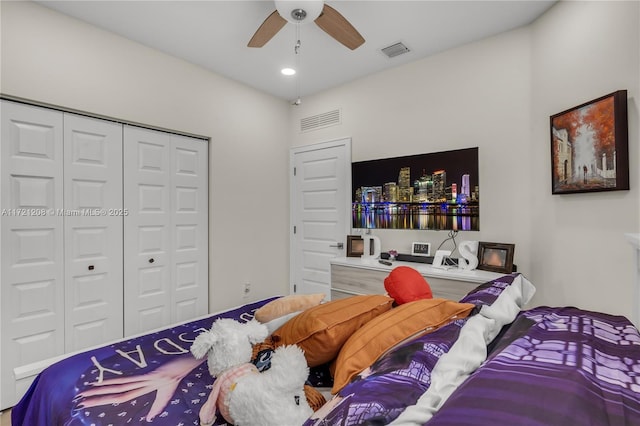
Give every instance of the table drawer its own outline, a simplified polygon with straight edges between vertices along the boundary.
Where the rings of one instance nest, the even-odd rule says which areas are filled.
[[[384,280],[388,275],[388,271],[379,271],[363,268],[359,268],[337,265],[332,265],[331,270],[332,300],[359,294],[387,294],[384,285]],[[475,282],[462,281],[423,275],[430,287],[435,298],[444,298],[457,301],[464,297],[467,293],[476,288],[479,284]]]
[[[337,265],[332,265],[331,270],[331,278],[332,290],[343,290],[349,293],[356,294],[386,294],[384,287],[384,280],[388,274],[384,272],[366,269],[345,267]]]

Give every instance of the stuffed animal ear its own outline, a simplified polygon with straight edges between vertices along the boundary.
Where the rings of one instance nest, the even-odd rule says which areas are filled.
[[[274,352],[271,359],[271,368],[260,374],[269,376],[268,384],[272,389],[279,389],[285,392],[294,392],[303,388],[304,384],[307,379],[309,374],[309,370],[304,353],[301,348],[295,345],[279,346]]]
[[[201,359],[206,356],[208,352],[218,340],[218,335],[210,331],[206,331],[199,334],[194,341],[190,349],[192,353],[196,359]]]
[[[268,328],[263,324],[254,319],[252,319],[243,325],[245,331],[248,339],[251,344],[259,343],[265,340],[269,336]]]

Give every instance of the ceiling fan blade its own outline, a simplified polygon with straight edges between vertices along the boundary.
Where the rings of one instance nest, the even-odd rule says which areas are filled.
[[[316,18],[315,23],[324,31],[339,42],[350,49],[354,50],[364,43],[365,39],[361,35],[340,13],[330,6],[325,4],[322,12],[318,18]]]
[[[255,33],[249,42],[247,46],[259,48],[264,46],[287,22],[276,10],[268,16]]]

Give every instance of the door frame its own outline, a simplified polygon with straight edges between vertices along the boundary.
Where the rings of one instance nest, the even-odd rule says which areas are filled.
[[[345,176],[347,176],[345,184],[346,188],[345,193],[345,206],[351,206],[351,187],[352,183],[351,168],[352,160],[351,137],[344,137],[327,141],[294,147],[290,148],[290,156],[289,163],[290,175],[290,192],[289,201],[290,207],[289,230],[289,294],[294,294],[294,283],[293,281],[295,265],[295,237],[293,231],[293,227],[295,222],[294,195],[297,189],[295,185],[294,172],[294,168],[296,155],[303,153],[342,146],[345,146]],[[345,225],[346,223],[345,235],[351,232],[351,208],[345,208]]]

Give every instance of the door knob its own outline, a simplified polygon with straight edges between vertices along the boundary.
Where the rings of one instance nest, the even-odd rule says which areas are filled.
[[[150,263],[154,263],[155,259],[154,261],[154,258],[151,258],[147,261]]]
[[[93,269],[94,271],[94,265],[89,265],[88,268],[88,270],[92,271]]]
[[[341,243],[337,243],[334,245],[330,245],[330,247],[336,247],[340,249],[343,249],[344,245],[344,244],[340,242]]]

